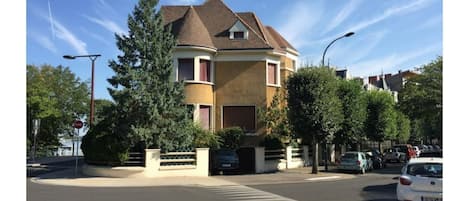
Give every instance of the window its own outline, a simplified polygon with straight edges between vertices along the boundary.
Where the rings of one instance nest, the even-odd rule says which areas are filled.
[[[268,81],[267,83],[269,84],[276,85],[278,84],[277,73],[277,65],[272,63],[268,63],[268,73],[267,71],[268,75]]]
[[[211,129],[210,123],[211,121],[210,115],[211,113],[211,106],[201,105],[200,104],[199,113],[199,120],[201,124],[202,128],[209,130]]]
[[[237,32],[233,32],[234,39],[244,39],[244,32],[240,31],[235,31]]]
[[[210,65],[210,61],[208,60],[202,60],[201,58],[200,63],[200,81],[201,81],[211,82],[210,69],[211,71]]]
[[[233,127],[237,126],[241,128],[244,132],[251,133],[255,133],[255,106],[224,106],[223,109],[223,128]]]
[[[194,59],[178,59],[178,80],[194,80]]]

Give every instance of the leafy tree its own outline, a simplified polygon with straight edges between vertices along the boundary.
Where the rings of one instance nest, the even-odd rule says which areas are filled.
[[[158,0],[140,0],[128,20],[129,34],[125,36],[116,35],[118,47],[124,54],[118,57],[118,61],[112,60],[109,64],[116,74],[108,81],[115,89],[110,89],[110,93],[117,105],[119,126],[113,132],[128,138],[131,146],[142,141],[149,147],[159,148],[165,151],[192,147],[193,135],[190,130],[191,121],[188,117],[186,108],[184,104],[184,85],[182,81],[175,83],[172,62],[172,53],[177,41],[169,30],[164,28],[161,14],[155,11]]]
[[[335,133],[339,130],[343,120],[342,107],[341,103],[337,95],[337,78],[334,71],[328,68],[324,68],[306,67],[301,69],[290,77],[287,83],[288,94],[287,98],[288,106],[288,117],[294,132],[303,138],[303,140],[310,141],[313,148],[313,162],[312,173],[318,173],[317,142],[332,141]]]
[[[212,149],[219,149],[221,142],[222,144],[222,140],[219,135],[215,135],[212,131],[204,129],[198,124],[194,123],[192,129],[194,132],[194,147],[198,147],[200,148],[207,147]]]
[[[46,64],[39,67],[32,65],[27,65],[27,138],[31,147],[33,143],[32,124],[32,119],[41,119],[40,129],[36,138],[36,143],[37,149],[40,155],[45,153],[48,149],[55,148],[60,145],[59,140],[60,136],[67,136],[73,132],[72,123],[76,118],[83,118],[89,111],[89,94],[87,84],[81,81],[75,74],[70,71],[68,67],[59,66],[55,67]]]
[[[94,124],[95,124],[102,120],[113,110],[115,105],[112,101],[104,99],[95,99],[94,101],[95,105]]]
[[[360,83],[354,80],[340,80],[339,83],[338,95],[340,100],[342,101],[342,112],[344,116],[344,120],[342,123],[341,128],[336,134],[334,139],[337,144],[353,144],[358,143],[366,137],[364,132],[365,128],[365,123],[367,115],[367,111],[366,109],[367,105],[366,94],[362,87]]]
[[[396,111],[396,116],[397,134],[396,139],[397,141],[405,143],[409,141],[411,129],[410,126],[410,121],[408,117],[406,115],[399,111]]]
[[[421,74],[408,80],[401,92],[399,94],[399,107],[402,112],[414,120],[418,119],[426,123],[426,125],[421,127],[422,131],[426,136],[428,138],[436,138],[442,141],[442,112],[443,108],[442,101],[442,81],[443,59],[440,55],[437,59],[427,64],[420,68]]]
[[[293,137],[291,131],[290,125],[288,121],[287,111],[288,109],[284,103],[286,99],[285,96],[285,91],[277,88],[275,93],[269,106],[265,109],[258,109],[258,118],[261,123],[266,125],[267,135],[273,135],[279,138],[284,142],[289,142]]]
[[[395,103],[392,95],[385,91],[371,91],[367,94],[368,96],[367,113],[367,119],[365,125],[367,138],[374,141],[382,142],[386,139],[395,139],[397,133],[396,116],[396,112],[394,108]]]
[[[216,132],[216,136],[219,136],[221,141],[221,147],[231,149],[236,149],[240,147],[242,140],[242,138],[244,134],[243,130],[239,127],[228,127],[230,128],[225,128],[220,130]]]

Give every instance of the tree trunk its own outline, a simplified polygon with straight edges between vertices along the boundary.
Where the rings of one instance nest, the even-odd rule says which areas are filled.
[[[315,137],[313,137],[312,142],[312,163],[313,161],[312,168],[312,174],[317,174],[318,172],[318,145],[317,141]]]

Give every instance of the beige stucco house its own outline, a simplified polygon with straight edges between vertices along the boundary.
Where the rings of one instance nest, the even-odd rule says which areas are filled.
[[[165,26],[170,26],[177,39],[177,46],[173,55],[176,80],[184,80],[185,86],[186,104],[193,106],[193,115],[194,121],[198,121],[205,129],[216,130],[228,127],[237,126],[242,128],[248,137],[247,145],[256,145],[265,131],[265,127],[259,124],[256,118],[256,110],[264,108],[270,103],[277,88],[282,88],[287,77],[296,70],[296,65],[299,54],[297,50],[272,27],[263,25],[257,16],[251,12],[235,12],[226,6],[222,0],[206,0],[202,5],[182,6],[162,6],[161,10]]]

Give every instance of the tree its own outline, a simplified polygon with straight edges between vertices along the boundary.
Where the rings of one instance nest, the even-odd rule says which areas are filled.
[[[369,139],[375,141],[382,142],[386,139],[395,139],[397,132],[396,117],[396,113],[394,107],[395,103],[392,95],[385,91],[371,91],[367,94],[368,96],[367,114],[367,119],[365,124],[366,134]],[[381,150],[381,147],[378,148]]]
[[[128,18],[129,36],[116,36],[118,48],[124,53],[116,60],[110,61],[109,65],[116,74],[107,80],[114,88],[108,90],[116,103],[117,109],[119,115],[117,120],[119,125],[113,132],[129,140],[129,147],[141,142],[147,147],[159,148],[164,151],[191,148],[193,137],[190,128],[192,123],[188,116],[187,110],[184,103],[184,85],[182,81],[175,83],[172,61],[172,54],[176,41],[170,30],[165,29],[162,18],[161,13],[156,13],[157,0],[140,0],[134,9],[133,13]]]
[[[407,143],[409,141],[411,129],[410,126],[410,121],[408,117],[406,115],[399,111],[396,111],[396,117],[397,133],[396,140],[403,143]]]
[[[105,119],[108,114],[114,109],[115,105],[112,101],[104,99],[96,99],[94,100],[95,106],[94,110],[95,108],[94,122],[95,124],[104,119]]]
[[[284,142],[289,142],[293,137],[291,131],[290,125],[288,121],[287,112],[288,109],[284,103],[286,99],[284,93],[285,95],[284,89],[282,93],[281,89],[277,88],[275,93],[269,106],[265,109],[258,109],[258,118],[260,122],[266,125],[267,135],[273,135],[270,137],[276,137],[280,138]]]
[[[422,131],[427,138],[434,138],[442,140],[442,112],[443,108],[442,101],[442,81],[443,59],[440,55],[437,59],[427,64],[420,68],[421,74],[408,80],[401,92],[399,94],[399,109],[413,120],[420,120],[425,122],[425,126],[421,126]]]
[[[46,154],[47,149],[55,148],[60,145],[59,140],[60,136],[67,136],[73,132],[72,123],[76,118],[83,118],[89,111],[89,91],[86,83],[81,81],[75,74],[70,71],[68,67],[59,66],[55,67],[45,64],[39,67],[32,65],[27,65],[27,138],[31,145],[33,141],[32,128],[31,124],[33,119],[41,119],[40,129],[36,138],[36,143],[37,149],[40,154]]]
[[[300,135],[303,139],[311,142],[313,153],[313,162],[312,173],[318,173],[317,142],[328,142],[332,141],[334,134],[338,131],[343,120],[342,107],[337,95],[337,78],[334,71],[328,68],[307,67],[301,69],[290,77],[287,83],[288,95],[287,94],[288,110],[288,118],[290,122],[294,133]]]
[[[341,129],[337,132],[334,139],[337,144],[353,144],[358,143],[366,137],[364,133],[365,123],[367,115],[367,111],[366,108],[367,104],[366,95],[360,83],[354,80],[340,80],[339,83],[338,96],[342,103],[342,112],[344,116],[344,120],[341,125]]]

